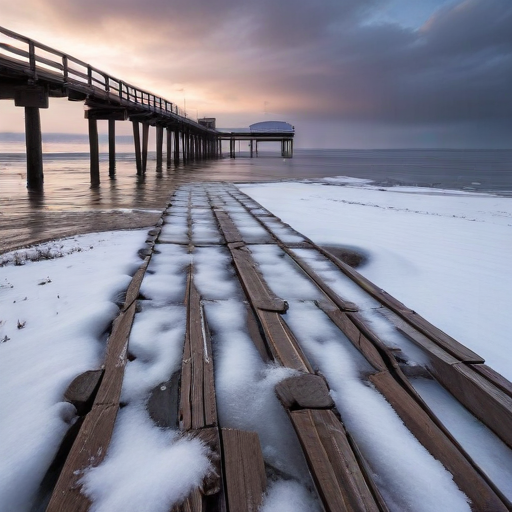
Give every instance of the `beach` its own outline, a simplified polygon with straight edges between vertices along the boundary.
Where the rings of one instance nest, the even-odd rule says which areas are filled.
[[[210,241],[211,222],[205,217],[206,195],[193,181],[204,172],[210,182],[227,175],[232,167],[241,182],[258,173],[258,182],[238,184],[239,189],[319,245],[352,251],[362,257],[356,270],[484,358],[490,366],[512,380],[510,351],[512,266],[508,257],[512,248],[512,204],[504,189],[497,193],[413,186],[391,186],[366,178],[342,175],[341,166],[318,176],[268,182],[269,172],[290,163],[268,159],[259,167],[257,161],[220,162],[217,166],[178,170],[182,178],[167,189],[176,194],[166,216],[174,237],[181,236],[180,205],[190,193],[195,194],[198,233]],[[68,383],[79,373],[100,366],[110,324],[117,314],[122,295],[141,260],[138,253],[145,247],[148,229],[119,229],[75,236],[0,254],[0,369],[1,409],[10,412],[0,420],[3,442],[0,495],[7,510],[28,511],[36,499],[39,484],[75,414],[72,406],[61,400]],[[180,366],[183,338],[185,269],[191,259],[182,245],[157,246],[157,254],[141,289],[146,303],[137,315],[129,345],[135,360],[128,362],[122,394],[123,407],[117,420],[112,444],[105,462],[85,475],[85,490],[98,510],[137,510],[149,502],[152,510],[169,510],[170,505],[184,498],[208,472],[207,454],[197,441],[180,439],[176,431],[158,429],[149,419],[144,406],[152,389]],[[289,370],[261,362],[242,325],[237,322],[239,293],[233,287],[231,266],[222,249],[200,248],[200,242],[194,256],[199,287],[215,334],[219,412],[223,425],[258,431],[266,461],[285,474],[270,485],[262,511],[319,511],[307,471],[290,436],[286,419],[273,394],[275,384],[289,375]],[[370,392],[360,387],[357,366],[347,366],[343,343],[308,305],[317,297],[273,251],[262,245],[252,251],[264,275],[290,304],[286,321],[303,336],[300,340],[332,384],[336,403],[353,429],[364,431],[365,417],[349,412],[365,403],[377,412],[378,423],[366,433],[382,444],[388,434],[398,438],[418,470],[408,469],[416,491],[400,487],[400,471],[390,471],[402,463],[372,446],[365,447],[382,478],[381,486],[394,511],[415,505],[415,510],[434,511],[450,502],[450,510],[469,510],[466,500],[441,467],[394,422],[393,413]],[[426,402],[456,430],[461,441],[477,448],[473,454],[495,480],[504,494],[512,499],[512,453],[491,433],[464,416],[437,388],[422,387],[421,379],[416,385]],[[73,210],[79,219],[92,214],[108,217],[116,208],[78,203]],[[136,205],[152,225],[166,205],[163,194],[146,208]],[[393,337],[389,342],[409,355],[411,364],[421,363],[420,356]],[[54,215],[59,220],[71,208],[72,190],[67,204],[62,193],[56,194],[63,205]],[[355,303],[363,300],[341,284],[339,293]],[[437,495],[424,499],[436,482]],[[51,210],[51,192],[42,210]],[[246,234],[253,236],[256,230],[247,223]],[[145,440],[143,444],[131,442],[135,438]],[[22,496],[17,490],[23,485],[26,491]],[[175,484],[167,486],[170,474]],[[249,396],[252,410],[246,410]]]

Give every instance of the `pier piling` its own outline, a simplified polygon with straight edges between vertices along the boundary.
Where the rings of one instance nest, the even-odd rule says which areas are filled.
[[[140,133],[140,129],[138,121],[132,121],[133,129],[134,146],[135,152],[136,163],[137,175],[142,175],[142,165],[141,152]]]
[[[156,129],[156,168],[157,172],[162,172],[163,152],[163,126],[157,124]]]
[[[89,132],[90,160],[90,175],[91,187],[97,187],[100,183],[99,156],[98,131],[97,124],[97,120],[94,118],[88,118]]]
[[[39,108],[35,107],[25,107],[25,120],[26,140],[27,162],[27,188],[31,190],[40,190],[43,186],[44,177],[43,172],[42,145],[41,130],[40,115]]]
[[[108,122],[109,151],[109,176],[111,177],[115,176],[116,168],[116,158],[115,135],[115,119],[109,119]]]
[[[148,144],[149,138],[149,124],[143,122],[142,127],[142,136],[143,134],[142,141],[142,174],[145,174],[147,169]]]

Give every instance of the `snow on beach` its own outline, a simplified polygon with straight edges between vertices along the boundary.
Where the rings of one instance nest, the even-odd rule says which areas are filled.
[[[199,247],[190,255],[185,246],[164,243],[158,246],[140,290],[146,299],[136,318],[130,339],[130,350],[135,359],[127,364],[122,399],[125,406],[119,413],[109,454],[102,464],[84,475],[84,491],[93,499],[95,511],[168,510],[170,505],[186,496],[210,469],[206,448],[196,440],[181,439],[176,430],[160,430],[149,420],[144,405],[150,390],[180,368],[184,330],[184,299],[187,264],[194,261],[195,283],[205,301],[205,309],[213,331],[219,416],[223,426],[258,431],[266,462],[289,477],[271,482],[261,510],[265,512],[310,511],[318,509],[294,435],[273,390],[292,371],[262,362],[244,327],[240,292],[225,248]],[[318,244],[352,247],[368,258],[360,272],[484,357],[491,366],[512,380],[509,344],[512,321],[504,314],[511,308],[512,266],[507,256],[512,248],[512,204],[510,200],[488,195],[444,192],[437,190],[372,187],[366,180],[329,179],[321,183],[287,182],[239,186],[243,191]],[[141,259],[136,254],[144,243],[146,231],[91,234],[0,256],[0,348],[0,510],[18,512],[29,511],[38,486],[76,412],[62,400],[64,390],[75,375],[101,365],[107,328],[118,311],[117,305]],[[274,246],[251,246],[253,256],[279,295],[291,302],[287,318],[307,353],[329,379],[336,404],[371,456],[382,486],[395,489],[386,495],[395,510],[410,510],[411,504],[421,502],[421,511],[439,510],[439,503],[449,503],[450,510],[468,510],[467,502],[445,471],[409,434],[384,400],[359,381],[357,364],[347,362],[354,351],[311,304],[318,291],[288,268]],[[186,208],[178,205],[192,197],[193,240],[197,243],[219,242],[205,195],[191,188],[176,192],[176,205],[169,209],[161,236],[162,241],[187,240]],[[407,473],[418,484],[412,490],[401,486],[400,461],[392,458],[393,441],[379,442],[385,435],[400,436],[401,449],[412,455]],[[243,234],[261,244],[266,235],[234,201],[228,207]],[[418,382],[416,387],[456,426],[463,414],[449,409],[439,390]],[[504,474],[500,488],[512,497],[509,480],[512,463],[503,449],[503,459],[489,470]],[[483,453],[487,445],[471,440],[487,435],[479,426],[460,434]],[[279,228],[288,242],[300,241],[299,237]],[[364,402],[378,422],[369,422]],[[428,491],[435,485],[436,497]]]
[[[342,177],[338,180],[330,178],[321,183],[286,182],[262,184],[239,185],[239,188],[294,228],[319,244],[352,248],[367,257],[367,262],[358,269],[362,274],[452,336],[482,356],[491,367],[512,381],[512,292],[512,203],[510,199],[491,195],[408,187],[381,188],[369,185],[368,181]]]
[[[107,329],[117,314],[119,297],[126,289],[140,262],[137,252],[143,245],[147,234],[147,230],[137,230],[85,235],[3,255],[3,261],[14,261],[0,269],[0,511],[22,512],[29,509],[39,484],[54,456],[66,431],[75,417],[74,406],[62,401],[63,395],[71,380],[81,372],[99,367],[103,359]],[[31,261],[38,254],[50,259]]]

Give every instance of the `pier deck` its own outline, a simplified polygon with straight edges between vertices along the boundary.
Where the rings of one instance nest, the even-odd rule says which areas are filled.
[[[220,183],[182,185],[175,193],[160,222],[148,235],[148,246],[110,335],[103,369],[84,374],[72,385],[69,400],[90,406],[80,409],[81,421],[66,443],[71,447],[60,454],[62,465],[58,479],[47,484],[48,511],[88,510],[90,502],[81,492],[80,475],[87,466],[100,464],[107,453],[120,403],[120,394],[126,360],[130,358],[130,329],[139,307],[152,299],[139,293],[145,279],[154,276],[153,264],[165,262],[167,247],[177,247],[190,258],[181,271],[185,276],[182,301],[187,317],[181,370],[155,391],[148,403],[149,414],[161,428],[180,428],[184,435],[201,438],[210,448],[216,474],[173,510],[199,511],[220,510],[239,512],[257,510],[267,485],[268,474],[257,433],[227,428],[219,417],[215,375],[216,369],[215,333],[210,330],[209,303],[220,302],[204,291],[195,259],[202,250],[220,250],[229,258],[234,290],[231,300],[238,302],[246,313],[244,323],[262,360],[295,370],[295,374],[276,385],[275,392],[295,431],[320,501],[326,511],[385,511],[389,508],[374,477],[371,458],[333,401],[331,382],[318,372],[317,362],[303,345],[300,334],[287,320],[287,309],[296,307],[277,294],[268,270],[258,262],[258,253],[271,250],[279,255],[316,289],[314,299],[306,295],[300,302],[328,318],[346,340],[363,356],[367,370],[359,377],[384,397],[417,440],[451,473],[457,486],[469,497],[473,511],[511,511],[509,501],[416,392],[411,380],[418,376],[438,381],[505,443],[512,448],[512,385],[485,365],[484,360],[359,274],[355,269],[288,226],[234,186]],[[377,314],[392,329],[405,336],[426,355],[423,366],[409,365],[406,355],[392,348],[369,320],[369,314]],[[376,304],[369,309],[362,302],[340,295],[333,289],[332,271],[358,287],[359,298],[370,297]],[[77,388],[79,398],[70,398]],[[160,396],[158,389],[165,389],[165,396]]]

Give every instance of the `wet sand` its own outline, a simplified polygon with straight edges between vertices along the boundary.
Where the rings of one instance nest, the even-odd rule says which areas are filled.
[[[410,151],[352,151],[311,150],[299,152],[292,160],[262,155],[251,159],[247,155],[234,159],[227,158],[177,166],[157,172],[155,158],[150,155],[147,172],[144,178],[136,176],[133,154],[119,153],[115,180],[108,177],[108,163],[104,155],[101,164],[101,183],[99,188],[90,189],[88,154],[58,153],[45,155],[45,181],[43,194],[29,193],[26,188],[26,172],[24,159],[15,154],[3,154],[0,159],[0,253],[53,239],[91,232],[148,227],[156,223],[176,187],[185,183],[207,181],[250,182],[331,177],[343,175],[373,180],[375,184],[421,186],[512,195],[511,151],[483,152]]]

